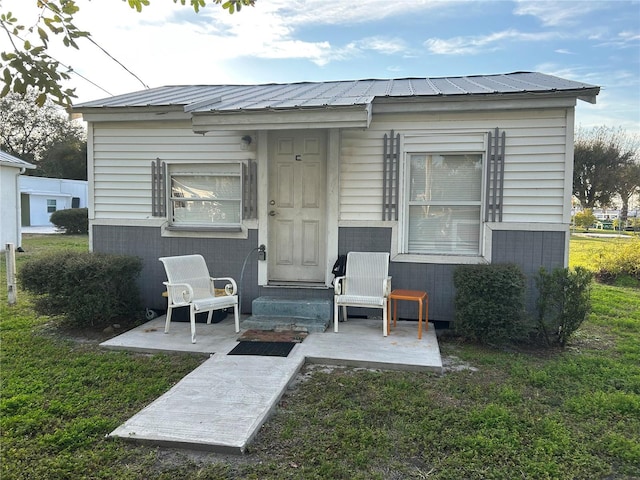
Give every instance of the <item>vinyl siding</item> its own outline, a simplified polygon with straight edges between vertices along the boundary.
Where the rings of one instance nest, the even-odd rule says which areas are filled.
[[[368,130],[345,130],[341,131],[340,204],[340,221],[380,221],[382,214],[382,172],[383,136],[393,131],[401,134],[401,163],[406,153],[423,151],[440,152],[484,152],[486,134],[497,127],[506,132],[504,199],[503,222],[539,222],[562,223],[564,209],[567,113],[565,108],[554,109],[437,114],[375,115]]]
[[[567,108],[533,110],[418,114],[375,114],[369,129],[342,129],[340,135],[340,183],[339,187],[340,221],[380,221],[382,217],[383,136],[393,131],[401,134],[401,161],[406,152],[430,151],[435,152],[484,152],[486,134],[497,127],[506,132],[506,151],[503,222],[537,222],[562,223],[567,195],[565,173],[567,126]],[[255,151],[240,151],[240,138],[251,131],[228,131],[212,132],[205,135],[194,135],[189,121],[163,122],[93,122],[93,210],[95,219],[146,219],[151,217],[151,162],[158,158],[167,162],[203,162],[244,160],[255,157]]]
[[[151,128],[149,122],[129,122],[125,123],[93,123],[93,167],[94,219],[145,219],[151,217],[151,162],[159,158],[165,162],[188,163],[223,161],[240,161],[252,157],[254,153],[240,150],[240,138],[248,132],[221,132],[217,134],[193,135],[190,122],[158,122]]]

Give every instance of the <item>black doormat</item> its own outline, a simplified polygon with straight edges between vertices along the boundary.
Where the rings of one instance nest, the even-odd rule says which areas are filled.
[[[287,357],[295,345],[295,342],[273,342],[251,341],[242,341],[232,350],[227,355],[243,355],[266,356],[272,356]]]

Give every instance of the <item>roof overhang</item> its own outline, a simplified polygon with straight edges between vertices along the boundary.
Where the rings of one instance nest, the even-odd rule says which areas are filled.
[[[373,112],[377,114],[384,113],[427,113],[487,111],[574,107],[578,99],[595,104],[599,88],[589,92],[583,91],[579,93],[568,92],[514,93],[505,94],[459,95],[429,97],[377,98],[373,105]]]
[[[232,130],[241,130],[245,129],[260,130],[303,129],[316,128],[366,128],[371,124],[372,108],[371,103],[359,105],[343,106],[329,106],[314,108],[280,109],[227,111],[192,112],[192,127],[194,132],[203,134],[209,131]]]

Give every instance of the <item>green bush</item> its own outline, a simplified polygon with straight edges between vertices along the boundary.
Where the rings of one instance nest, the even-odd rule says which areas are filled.
[[[140,313],[140,296],[136,280],[142,268],[142,261],[137,257],[91,253],[60,252],[49,256],[31,260],[22,265],[18,273],[18,279],[24,289],[38,295],[35,304],[38,313],[46,315],[63,315],[69,324],[80,327],[87,326],[104,325],[115,319],[134,320]]]
[[[455,301],[455,331],[464,338],[487,344],[499,344],[519,340],[525,336],[525,310],[524,305],[525,277],[518,266],[510,264],[500,265],[461,265],[454,271]]]
[[[539,294],[537,302],[538,322],[539,333],[549,346],[559,345],[564,347],[572,334],[580,327],[591,311],[590,294],[590,286],[594,274],[582,267],[576,267],[574,271],[567,268],[558,268],[548,273],[543,267],[536,278],[536,283]]]
[[[73,208],[71,209],[59,210],[52,213],[50,217],[50,220],[55,226],[66,234],[88,234],[88,208]]]
[[[599,282],[614,284],[619,277],[630,277],[640,282],[640,239],[630,239],[618,244],[615,249],[609,249],[601,254],[598,264],[598,269],[596,273],[596,278]]]

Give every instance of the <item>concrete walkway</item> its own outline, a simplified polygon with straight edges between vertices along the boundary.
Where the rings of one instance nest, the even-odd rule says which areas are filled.
[[[431,324],[421,340],[417,340],[417,322],[400,321],[387,338],[382,336],[381,320],[353,319],[340,324],[340,332],[311,333],[303,342],[295,346],[288,357],[232,356],[225,355],[237,345],[237,335],[233,330],[233,320],[229,318],[218,324],[197,324],[197,344],[190,343],[189,324],[172,322],[170,334],[164,334],[164,316],[100,344],[106,348],[146,352],[173,351],[211,354],[210,358],[179,382],[165,394],[146,407],[111,433],[110,436],[163,446],[196,448],[225,453],[243,453],[273,410],[289,385],[306,362],[385,369],[442,372],[442,363],[434,328]]]

